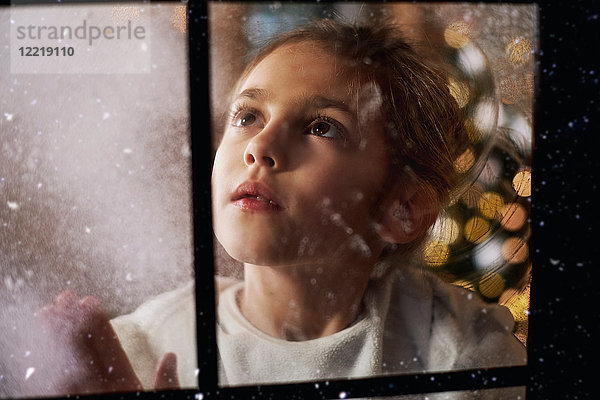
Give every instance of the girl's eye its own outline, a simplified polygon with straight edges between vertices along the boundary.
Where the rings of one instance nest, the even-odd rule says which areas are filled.
[[[257,117],[254,113],[247,111],[243,111],[235,114],[232,121],[232,125],[238,127],[243,127],[254,126],[259,122]]]
[[[308,128],[308,132],[309,134],[321,137],[340,139],[344,139],[344,135],[341,128],[331,121],[329,121],[326,119],[318,119],[311,124]]]

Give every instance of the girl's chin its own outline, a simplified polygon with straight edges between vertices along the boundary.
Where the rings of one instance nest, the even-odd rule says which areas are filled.
[[[234,259],[239,262],[256,265],[269,266],[283,265],[292,263],[295,257],[288,255],[282,252],[282,246],[265,246],[265,243],[254,245],[246,241],[243,246],[240,246],[238,241],[235,245],[228,246],[227,243],[220,242],[223,246],[228,254]]]

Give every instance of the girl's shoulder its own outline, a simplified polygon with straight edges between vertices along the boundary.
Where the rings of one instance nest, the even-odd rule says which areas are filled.
[[[409,297],[430,304],[433,313],[431,317],[440,320],[452,320],[455,325],[466,327],[471,327],[483,323],[495,328],[499,327],[504,331],[512,331],[514,324],[514,320],[508,308],[496,303],[489,303],[485,301],[476,293],[463,287],[452,284],[444,281],[432,272],[416,266],[404,265],[393,268],[379,279],[387,281],[392,286],[391,291],[400,293],[400,297],[404,298]],[[396,301],[403,301],[398,297]]]
[[[437,370],[460,369],[521,365],[526,363],[526,352],[524,347],[513,334],[514,320],[509,310],[504,306],[494,303],[487,303],[474,292],[446,282],[430,272],[417,267],[403,266],[394,269],[386,280],[392,285],[388,318],[395,318],[398,313],[403,313],[403,321],[413,326],[409,328],[424,357],[423,361],[427,370]]]

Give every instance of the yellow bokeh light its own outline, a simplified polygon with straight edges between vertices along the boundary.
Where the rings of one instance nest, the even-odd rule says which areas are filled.
[[[515,290],[511,294],[506,300],[501,303],[509,309],[515,321],[520,322],[527,321],[528,319],[530,299],[530,285],[527,285],[520,293]],[[505,297],[505,294],[502,295]]]
[[[437,241],[432,241],[426,245],[423,251],[424,259],[427,264],[432,267],[439,267],[445,264],[449,258],[450,250],[447,244]]]
[[[450,93],[454,98],[459,106],[461,108],[465,107],[468,103],[470,98],[470,92],[469,87],[466,83],[458,81],[450,77],[448,87]]]
[[[431,236],[433,240],[442,243],[447,244],[451,244],[455,242],[458,238],[460,232],[460,228],[458,222],[453,218],[445,216],[438,218],[438,219],[433,226],[431,232]]]
[[[500,211],[504,205],[504,201],[501,195],[495,192],[489,191],[482,194],[481,198],[479,199],[478,208],[482,215],[490,219],[500,216]]]
[[[469,29],[467,24],[461,22],[457,22],[449,25],[444,32],[444,38],[447,44],[452,47],[457,49],[462,47],[470,41],[469,34]]]
[[[528,60],[532,50],[533,46],[531,42],[524,37],[520,36],[513,39],[509,42],[506,48],[506,53],[508,58],[511,63],[516,64],[525,64]]]
[[[519,230],[523,226],[527,219],[527,212],[524,207],[517,203],[509,203],[502,207],[500,212],[501,216],[501,225],[507,230],[511,231],[515,231]]]
[[[490,299],[498,298],[504,290],[505,286],[504,280],[499,274],[495,273],[488,273],[481,277],[479,281],[479,292],[484,296]]]
[[[472,143],[476,143],[480,141],[482,136],[480,131],[469,117],[467,120],[466,118],[464,125],[469,139]]]
[[[510,237],[503,242],[502,249],[502,255],[505,260],[511,264],[519,264],[524,262],[528,259],[529,255],[528,245],[524,239],[516,237]]]
[[[475,291],[475,288],[473,283],[467,280],[458,280],[454,282],[452,284],[462,287],[471,291]]]
[[[484,218],[478,217],[471,217],[465,224],[464,229],[464,233],[465,239],[472,243],[480,243],[488,237],[491,232],[490,229],[490,225]]]
[[[466,172],[474,165],[475,161],[475,155],[473,149],[469,147],[459,156],[456,159],[454,163],[454,167],[457,172],[462,174]]]
[[[471,24],[461,20],[452,23],[447,26],[447,28],[453,30],[462,34],[466,36],[471,37],[472,28]]]
[[[527,170],[523,170],[516,173],[512,181],[512,185],[517,194],[522,197],[527,197],[531,195],[531,171]]]

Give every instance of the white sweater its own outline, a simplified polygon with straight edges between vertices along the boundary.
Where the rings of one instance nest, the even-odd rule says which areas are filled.
[[[526,364],[525,348],[511,333],[514,322],[510,313],[505,307],[485,303],[470,291],[447,284],[430,274],[407,267],[389,269],[372,278],[363,299],[363,312],[351,326],[330,336],[307,341],[293,342],[270,337],[252,326],[242,315],[235,301],[236,292],[243,287],[243,283],[217,277],[218,307],[217,339],[219,354],[219,384],[224,385],[251,384],[331,379],[341,377],[364,377],[392,373],[429,372]],[[184,287],[164,294],[144,304],[132,314],[111,321],[145,389],[152,389],[155,364],[163,353],[170,351],[175,352],[178,358],[178,373],[182,387],[196,387],[196,350],[193,282]],[[489,398],[518,398],[524,390],[505,390],[485,392],[502,393]],[[442,398],[467,398],[465,393],[457,397],[438,395]]]

